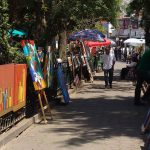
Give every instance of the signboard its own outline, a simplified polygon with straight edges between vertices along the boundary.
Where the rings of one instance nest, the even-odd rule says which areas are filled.
[[[132,29],[138,29],[138,20],[132,20],[131,23]]]
[[[123,19],[119,19],[119,28],[122,29],[128,29],[130,24],[130,18],[121,18]]]

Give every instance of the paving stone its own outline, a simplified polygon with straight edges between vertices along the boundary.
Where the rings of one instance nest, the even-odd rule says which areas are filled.
[[[134,87],[131,82],[127,81],[119,81],[119,75],[120,69],[126,65],[121,62],[117,62],[115,66],[115,75],[112,89],[104,89],[103,73],[96,74],[94,83],[85,83],[83,87],[74,94],[71,95],[71,103],[66,106],[58,106],[54,108],[56,109],[53,121],[49,121],[47,125],[41,124],[37,124],[33,125],[25,131],[18,137],[10,142],[1,149],[4,150],[141,150],[141,148],[144,144],[140,132],[141,123],[143,122],[145,115],[149,107],[136,107],[133,105]]]

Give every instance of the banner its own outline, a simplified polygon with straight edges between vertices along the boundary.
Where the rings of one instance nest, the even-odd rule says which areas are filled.
[[[41,90],[45,88],[46,88],[46,84],[44,79],[43,74],[41,67],[40,61],[38,56],[36,48],[33,40],[22,40],[21,45],[22,43],[23,51],[23,52],[26,57],[30,72],[34,86],[35,90]]]

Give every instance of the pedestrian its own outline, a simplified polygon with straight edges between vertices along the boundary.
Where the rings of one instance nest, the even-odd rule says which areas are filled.
[[[132,72],[133,78],[134,81],[135,79],[136,73],[136,69],[138,61],[137,58],[133,57],[132,60],[133,61],[129,64],[127,64],[125,68],[122,68],[120,76],[122,81],[124,79],[128,76],[129,71],[130,72]]]
[[[91,51],[93,62],[93,71],[97,71],[97,52],[96,47],[92,47]]]
[[[122,52],[121,51],[121,47],[119,47],[117,48],[118,54],[117,53],[118,57],[118,60],[121,61],[121,56]]]
[[[127,59],[126,63],[129,64],[131,63],[131,53],[130,51],[127,55]]]
[[[124,56],[124,60],[126,63],[127,59],[127,47],[125,47],[124,50],[123,54]]]
[[[114,52],[116,60],[117,62],[118,59],[118,51],[117,47],[114,48]]]
[[[137,67],[137,81],[135,90],[134,103],[136,105],[143,105],[143,103],[141,101],[141,90],[143,82],[146,81],[148,83],[150,83],[150,49],[148,49],[148,51],[147,49],[141,58]],[[150,91],[148,89],[145,94],[145,95],[149,95]]]
[[[108,45],[105,49],[105,54],[103,55],[102,64],[102,68],[104,72],[105,87],[106,88],[108,88],[108,83],[109,85],[109,87],[112,88],[112,84],[113,76],[114,66],[116,59],[114,55],[115,54],[110,53],[110,51],[111,47],[109,46]]]

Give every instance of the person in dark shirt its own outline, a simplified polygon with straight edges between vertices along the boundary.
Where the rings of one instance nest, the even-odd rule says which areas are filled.
[[[118,51],[117,47],[115,47],[114,52],[116,59],[117,61],[118,59]]]
[[[148,51],[147,49],[141,58],[137,68],[137,81],[135,90],[134,103],[136,105],[143,105],[143,103],[141,101],[141,90],[143,82],[146,81],[148,83],[150,83],[150,49],[148,49]],[[148,89],[146,92],[149,92]],[[144,93],[146,94],[148,93]]]

